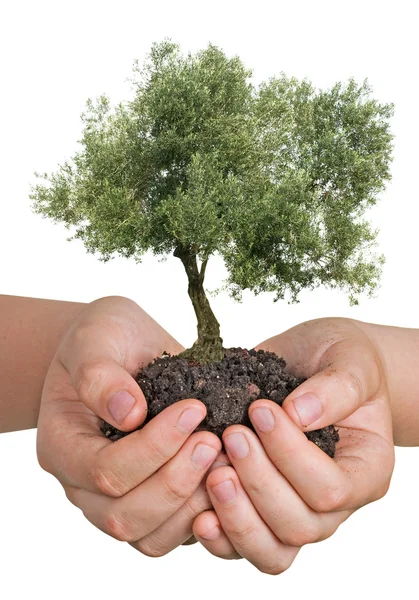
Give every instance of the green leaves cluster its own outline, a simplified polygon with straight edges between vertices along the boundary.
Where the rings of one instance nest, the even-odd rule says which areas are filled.
[[[195,55],[182,56],[179,46],[167,40],[153,46],[144,66],[134,63],[133,99],[112,108],[106,95],[87,103],[80,151],[55,174],[42,176],[45,182],[32,188],[31,196],[35,211],[73,228],[75,238],[81,238],[89,252],[98,252],[104,261],[117,254],[138,259],[149,249],[159,256],[186,248],[203,260],[217,252],[224,257],[229,274],[226,287],[237,300],[244,289],[275,292],[276,299],[289,295],[295,301],[301,289],[322,285],[345,289],[354,301],[360,293],[371,293],[377,284],[383,259],[373,253],[376,234],[362,216],[376,201],[390,177],[392,138],[389,122],[394,110],[392,104],[381,104],[370,97],[372,91],[367,81],[359,85],[352,79],[327,91],[318,91],[307,80],[299,81],[281,74],[256,88],[250,81],[251,74],[238,57],[229,58],[213,44]]]

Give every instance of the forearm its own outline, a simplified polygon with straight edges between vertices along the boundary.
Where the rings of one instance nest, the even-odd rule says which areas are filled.
[[[394,441],[397,446],[419,446],[419,329],[414,329],[384,326],[356,321],[355,323],[369,336],[378,352],[384,368],[388,384],[392,412]]]
[[[41,396],[44,380],[52,359],[63,335],[85,305],[78,303],[0,295],[0,432],[12,431],[36,427]]]

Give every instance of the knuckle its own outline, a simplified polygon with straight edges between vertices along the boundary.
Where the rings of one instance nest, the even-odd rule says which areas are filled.
[[[78,323],[71,333],[71,336],[65,340],[66,346],[67,344],[73,348],[77,349],[81,348],[86,344],[86,340],[91,339],[92,331],[92,326],[85,322],[83,323]]]
[[[197,516],[203,512],[212,508],[212,504],[208,493],[203,490],[199,490],[189,497],[179,511],[188,519],[193,519]]]
[[[108,468],[101,465],[96,465],[91,474],[91,479],[94,486],[99,492],[107,496],[117,498],[123,496],[127,491],[126,487],[115,473]]]
[[[271,458],[271,463],[272,461],[274,465],[280,472],[283,467],[284,463],[287,464],[292,462],[296,459],[294,457],[298,458],[300,453],[300,449],[296,446],[289,446],[288,448],[284,448],[279,455]]]
[[[321,491],[315,499],[310,503],[312,508],[317,512],[334,512],[339,510],[343,510],[347,502],[347,492],[345,486],[341,486],[337,488],[327,488]]]
[[[269,489],[269,487],[272,483],[270,474],[263,475],[255,473],[254,477],[251,481],[247,482],[247,491],[249,495],[256,494],[260,496],[263,497],[266,489]]]
[[[145,458],[150,462],[152,466],[156,467],[160,467],[168,461],[171,457],[169,454],[165,453],[163,449],[156,443],[152,439],[148,438],[145,442],[146,442],[146,449],[144,452],[146,456]]]
[[[184,516],[185,518],[189,520],[193,520],[199,513],[199,512],[196,507],[196,506],[192,500],[192,498],[189,498],[180,508],[179,510],[180,514]]]
[[[355,366],[341,360],[337,360],[323,369],[324,375],[332,377],[335,382],[339,384],[340,391],[343,396],[349,398],[354,401],[359,398],[364,398],[365,396],[364,384],[360,375]]]
[[[256,531],[255,525],[252,523],[243,526],[240,522],[234,522],[227,525],[222,525],[227,537],[233,537],[238,544],[243,547],[247,547],[251,545],[255,537]]]
[[[105,532],[112,537],[119,541],[124,542],[134,542],[136,538],[130,528],[128,524],[122,517],[118,515],[113,512],[109,512],[105,517],[104,528]]]
[[[363,383],[358,373],[353,369],[349,369],[346,376],[345,383],[348,393],[352,395],[356,398],[365,398],[365,392]]]
[[[179,504],[182,504],[190,497],[191,493],[190,488],[187,482],[183,481],[181,477],[177,476],[172,476],[169,474],[164,480],[164,498],[170,505],[175,506],[179,506]]]
[[[74,383],[76,391],[81,399],[88,399],[95,387],[106,378],[106,373],[107,365],[99,362],[83,362],[77,369],[75,377],[75,383]]]
[[[300,548],[308,544],[315,543],[321,540],[322,536],[319,528],[314,525],[313,525],[299,529],[287,532],[282,536],[281,534],[281,540],[285,545]]]

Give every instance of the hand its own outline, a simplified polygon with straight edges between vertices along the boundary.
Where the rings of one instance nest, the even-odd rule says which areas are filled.
[[[40,465],[60,481],[70,501],[80,508],[88,519],[101,530],[150,556],[161,556],[191,538],[193,521],[197,514],[211,507],[203,477],[219,452],[222,444],[216,436],[208,432],[191,433],[205,417],[205,405],[197,400],[183,400],[167,408],[141,429],[115,442],[111,442],[99,430],[99,417],[123,431],[132,431],[143,423],[147,411],[145,399],[133,376],[141,367],[166,351],[172,354],[182,351],[182,347],[172,338],[135,303],[125,298],[111,297],[98,300],[88,305],[67,333],[54,358],[47,375],[43,391],[38,427],[37,449]]]
[[[265,573],[278,574],[289,568],[302,545],[327,539],[357,509],[384,496],[388,489],[394,465],[394,451],[390,405],[384,372],[376,348],[355,321],[331,318],[304,323],[266,341],[256,348],[274,352],[285,358],[288,370],[297,376],[309,378],[288,396],[282,407],[268,400],[259,400],[251,404],[249,415],[258,437],[248,428],[236,425],[224,430],[223,439],[231,465],[214,469],[207,477],[207,487],[214,509],[204,512],[195,519],[193,529],[196,538],[214,555],[225,558],[244,557]],[[333,460],[324,453],[302,433],[335,423],[340,437]]]

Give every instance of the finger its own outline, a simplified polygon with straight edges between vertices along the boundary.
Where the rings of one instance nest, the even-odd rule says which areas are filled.
[[[331,536],[342,522],[349,517],[351,511],[344,511],[337,513],[318,513],[309,507],[288,481],[276,468],[266,453],[259,439],[249,428],[241,426],[231,426],[224,431],[223,438],[224,444],[241,483],[257,511],[267,525],[284,544],[298,547],[323,540]]]
[[[190,435],[205,417],[206,413],[206,406],[198,400],[182,400],[168,407],[151,420],[141,429],[102,449],[98,454],[95,468],[96,484],[100,483],[99,489],[108,495],[120,496],[125,494],[143,482],[175,456]]]
[[[249,410],[249,415],[268,456],[275,466],[285,477],[309,506],[317,512],[325,512],[355,509],[382,496],[383,486],[387,483],[388,464],[388,451],[383,446],[386,442],[379,436],[363,431],[346,430],[343,434],[345,441],[337,450],[334,461],[304,435],[298,426],[294,424],[282,408],[270,401],[261,400],[253,403]]]
[[[336,324],[325,323],[323,328],[307,323],[307,335],[302,325],[262,344],[263,349],[274,349],[286,360],[288,369],[298,376],[309,378],[297,388],[287,397],[282,406],[293,421],[306,431],[312,431],[341,421],[356,411],[361,405],[377,396],[383,381],[380,362],[369,340],[365,334],[352,325],[342,324],[337,328]]]
[[[198,515],[193,524],[193,531],[196,539],[212,554],[217,557],[228,560],[243,558],[238,553],[222,529],[220,522],[214,510],[208,510]]]
[[[75,371],[76,365],[86,361],[90,363],[99,352],[126,368],[128,372],[134,374],[141,364],[146,364],[161,354],[164,350],[170,354],[176,354],[185,349],[137,304],[128,298],[118,297],[106,297],[92,302],[82,316],[68,332],[60,347],[58,355],[60,359],[70,371]],[[79,361],[78,354],[83,352],[83,360]]]
[[[142,484],[120,498],[113,498],[79,489],[72,491],[72,501],[81,509],[88,520],[101,530],[119,540],[133,543],[152,532],[180,509],[196,490],[205,473],[221,449],[221,442],[215,435],[208,432],[199,432],[190,437],[175,457]]]
[[[115,362],[104,357],[97,357],[94,362],[85,362],[78,364],[76,370],[70,373],[79,400],[95,414],[113,426],[123,431],[130,431],[136,428],[144,421],[147,411],[147,405],[141,388],[132,376],[121,366]]]
[[[205,418],[206,409],[204,404],[196,400],[182,400],[168,407],[151,420],[142,428],[115,442],[111,442],[98,432],[96,424],[81,423],[76,419],[75,410],[85,410],[83,406],[70,403],[72,428],[68,426],[69,415],[65,413],[50,421],[54,423],[54,428],[44,429],[42,444],[44,457],[43,468],[54,474],[65,485],[69,485],[115,497],[122,496],[142,483],[171,459],[179,450],[199,423]],[[62,452],[62,447],[66,447],[66,453]]]
[[[220,467],[207,476],[207,488],[212,502],[223,530],[238,553],[248,560],[264,573],[277,574],[284,572],[292,563],[299,550],[298,548],[284,545],[273,533],[260,517],[242,486],[236,473],[231,467]]]
[[[130,431],[138,427],[144,420],[146,413],[146,405],[144,397],[134,377],[142,367],[149,363],[164,350],[171,352],[181,351],[182,347],[135,303],[125,298],[104,298],[92,303],[80,322],[76,323],[68,333],[58,351],[57,358],[68,372],[81,401],[97,415],[114,426],[124,431]]]
[[[347,351],[345,360],[335,355],[343,349],[335,347],[329,354],[330,365],[302,384],[288,396],[283,405],[284,409],[294,422],[298,424],[306,431],[318,429],[331,424],[340,422],[351,415],[366,402],[375,398],[379,392],[380,380],[380,374],[376,362],[365,353],[361,353],[360,349],[352,346]]]
[[[178,511],[174,514],[165,522],[143,538],[131,544],[135,549],[148,556],[155,557],[163,556],[182,544],[187,545],[195,543],[197,541],[193,536],[193,523],[196,517],[202,512],[212,508],[212,505],[205,487],[205,482],[201,481],[197,489]]]
[[[254,350],[261,350],[272,352],[285,359],[286,363],[286,370],[291,372],[298,378],[309,378],[321,369],[321,363],[325,353],[336,344],[345,339],[356,341],[361,337],[368,340],[363,332],[356,327],[352,321],[342,318],[324,318],[304,322],[268,339],[256,346]]]

